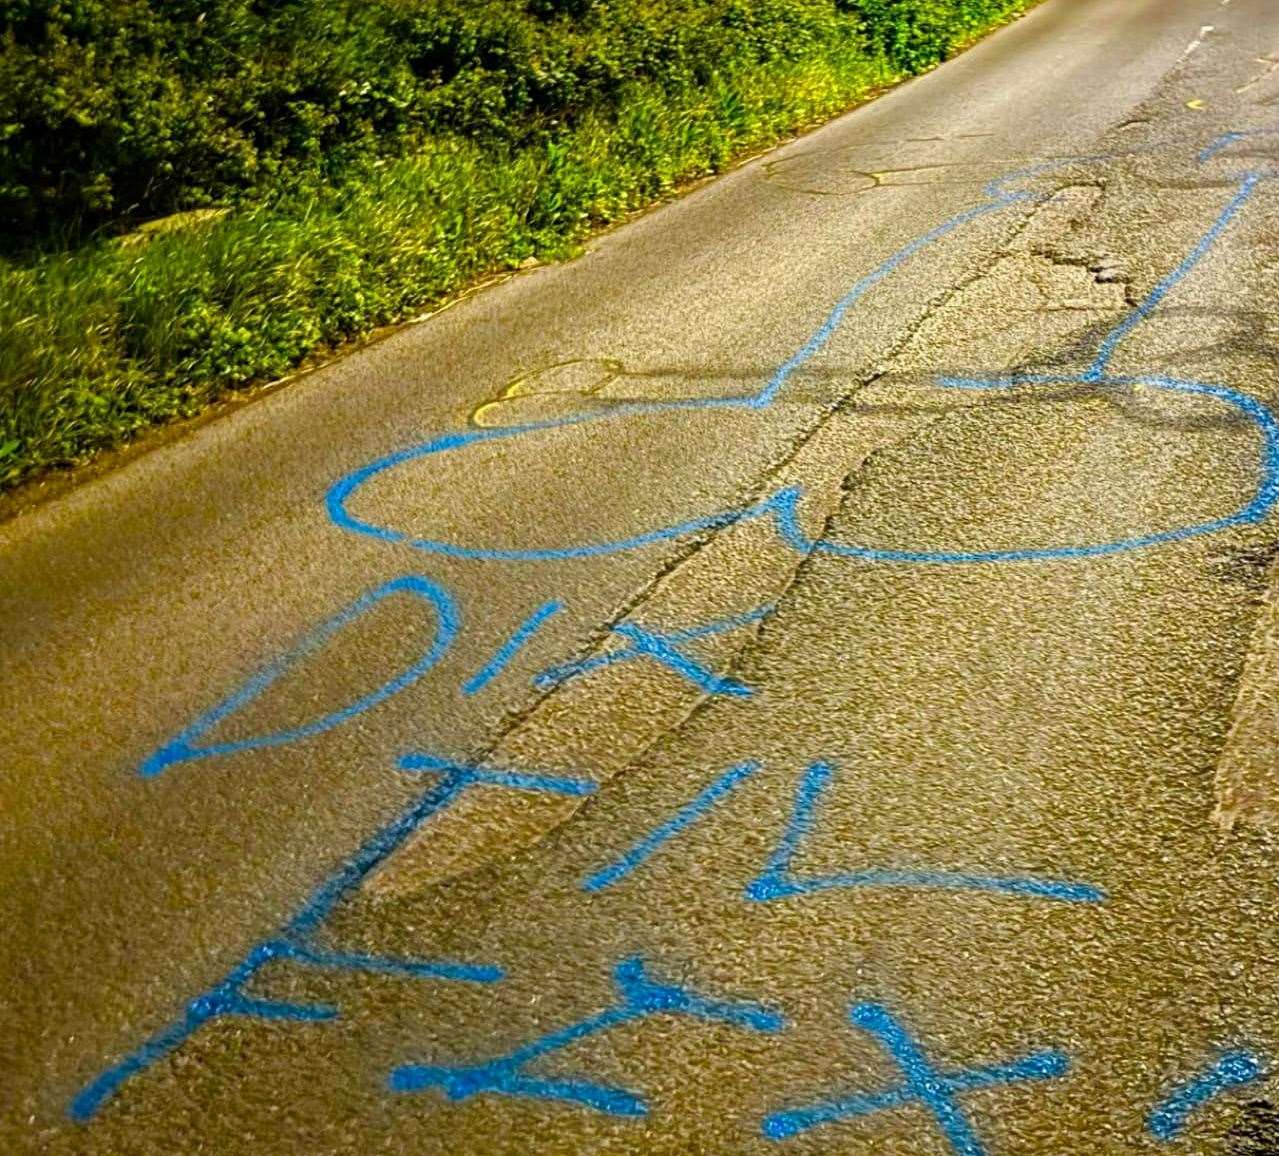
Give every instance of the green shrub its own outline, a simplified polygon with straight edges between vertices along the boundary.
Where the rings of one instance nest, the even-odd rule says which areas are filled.
[[[1023,0],[136,0],[0,0],[0,215],[8,257],[0,257],[0,486],[115,443],[150,424],[197,411],[227,388],[281,375],[311,352],[404,317],[494,268],[564,251],[590,227],[619,218],[691,177],[715,171],[734,155],[847,107],[877,85],[933,64],[957,44],[1022,8]],[[219,204],[234,206],[226,215],[124,246],[109,235],[176,210]]]
[[[781,59],[797,61],[871,44],[899,70],[916,71],[939,61],[951,46],[1019,5],[1012,0],[533,0],[203,0],[0,0],[0,222],[11,251],[40,236],[66,238],[104,227],[115,230],[182,209],[256,199],[300,179],[333,176],[355,161],[399,155],[440,131],[462,133],[495,142],[520,143],[565,130],[587,113],[615,111],[627,85],[652,82],[667,93],[710,82],[712,75]]]

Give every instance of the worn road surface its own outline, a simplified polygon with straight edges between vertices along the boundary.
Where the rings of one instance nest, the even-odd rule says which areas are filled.
[[[575,262],[529,271],[0,525],[0,928],[0,1152],[45,1154],[815,1154],[1279,1154],[1279,839],[1245,814],[1217,822],[1215,782],[1279,528],[1279,6],[1271,0],[1054,0],[927,76],[602,238]]]

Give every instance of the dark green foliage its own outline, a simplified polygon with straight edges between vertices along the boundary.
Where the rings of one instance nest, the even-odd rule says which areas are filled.
[[[953,48],[988,28],[993,15],[1000,16],[999,8],[1010,9],[1014,5],[1002,5],[986,0],[842,0],[841,7],[860,14],[871,47],[883,53],[895,69],[911,74],[931,68],[943,60]]]
[[[400,154],[415,142],[445,130],[513,144],[562,130],[588,111],[614,110],[627,83],[652,82],[668,92],[706,83],[710,76],[780,59],[798,60],[867,42],[903,71],[934,65],[957,42],[1019,5],[1012,0],[571,0],[261,0],[0,0],[0,221],[11,243],[42,234],[121,226],[178,210],[257,197],[301,176],[329,176],[355,160]]]
[[[565,251],[587,230],[650,202],[688,178],[715,171],[734,155],[848,107],[876,87],[937,62],[953,46],[1024,8],[1026,0],[36,0],[0,0],[0,217],[9,257],[0,259],[0,486],[120,441],[149,424],[195,412],[228,388],[281,375],[312,352],[409,315],[490,270]],[[215,204],[232,211],[127,245],[110,237],[150,218]]]

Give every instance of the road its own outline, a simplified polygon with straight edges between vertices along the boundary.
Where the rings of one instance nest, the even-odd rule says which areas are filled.
[[[1279,279],[1279,10],[1267,0],[1051,0],[950,64],[593,242],[579,260],[526,272],[0,524],[3,735],[0,920],[0,1147],[12,1153],[671,1153],[1120,1153],[1171,1150],[1237,1156],[1279,1153],[1279,1014],[1279,844],[1245,816],[1229,833],[1213,820],[1215,776],[1275,543],[1279,466],[1274,305]]]

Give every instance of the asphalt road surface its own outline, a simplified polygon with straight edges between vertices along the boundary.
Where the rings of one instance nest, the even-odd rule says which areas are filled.
[[[1279,525],[1276,314],[1279,279],[1279,7],[1270,0],[1052,0],[927,76],[602,238],[575,262],[529,271],[0,525],[0,799],[0,1151],[53,1154],[771,1154],[1276,1154],[1279,1131],[1279,841],[1259,828],[1214,823],[1214,779]]]

